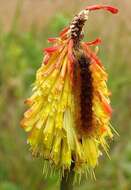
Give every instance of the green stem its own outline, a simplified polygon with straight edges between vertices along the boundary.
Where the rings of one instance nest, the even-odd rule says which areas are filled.
[[[61,181],[60,188],[60,190],[73,190],[73,186],[74,174],[73,167],[74,169],[73,163],[70,170],[70,172],[65,172],[65,174]]]

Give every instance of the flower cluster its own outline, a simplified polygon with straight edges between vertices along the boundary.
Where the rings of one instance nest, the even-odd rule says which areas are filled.
[[[30,107],[24,114],[24,118],[21,122],[22,126],[28,134],[28,142],[30,145],[33,156],[39,156],[48,161],[51,167],[60,171],[61,175],[64,175],[64,171],[70,171],[71,166],[73,163],[73,169],[76,174],[80,175],[89,171],[92,171],[98,163],[98,157],[102,154],[101,149],[102,147],[108,155],[108,145],[106,141],[106,137],[112,138],[113,136],[111,129],[110,119],[112,112],[110,104],[110,92],[108,89],[106,84],[108,76],[100,60],[97,56],[96,53],[91,50],[90,46],[100,44],[102,40],[98,39],[92,42],[82,42],[83,35],[82,30],[83,25],[88,18],[89,11],[103,9],[117,14],[117,9],[110,6],[104,6],[97,5],[88,7],[75,16],[70,26],[64,29],[57,38],[49,38],[48,41],[54,46],[44,49],[45,54],[43,62],[36,75],[36,79],[33,90],[33,95],[24,102]]]

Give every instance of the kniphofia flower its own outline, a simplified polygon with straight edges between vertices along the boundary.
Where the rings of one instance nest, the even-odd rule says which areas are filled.
[[[48,161],[49,170],[55,169],[59,171],[62,176],[64,172],[70,171],[71,165],[73,165],[73,169],[76,175],[80,175],[89,171],[92,171],[98,163],[99,156],[102,155],[102,147],[108,155],[108,150],[107,137],[112,138],[113,136],[110,121],[112,110],[110,103],[110,92],[108,89],[106,84],[108,76],[102,63],[96,54],[96,53],[91,50],[90,46],[99,45],[101,41],[99,38],[92,42],[82,42],[83,34],[82,29],[88,17],[89,12],[96,10],[103,9],[114,14],[119,11],[115,8],[110,6],[94,5],[86,8],[76,15],[70,25],[63,30],[57,38],[49,38],[48,41],[54,46],[44,49],[45,54],[42,65],[37,71],[35,84],[33,90],[33,95],[24,102],[29,106],[29,109],[25,112],[24,117],[21,123],[22,126],[28,134],[28,142],[31,148],[32,154],[35,156],[39,156]]]

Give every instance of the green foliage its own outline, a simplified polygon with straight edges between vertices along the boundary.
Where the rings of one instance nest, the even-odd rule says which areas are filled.
[[[3,190],[21,190],[21,188],[20,188],[14,184],[9,182],[5,182],[7,181],[0,183],[0,189]]]
[[[25,108],[23,102],[31,93],[31,85],[35,79],[35,74],[41,63],[43,55],[42,50],[47,44],[46,39],[50,34],[55,36],[68,22],[68,18],[65,18],[64,15],[58,14],[49,24],[47,28],[44,32],[38,32],[34,29],[32,29],[28,32],[21,32],[16,30],[6,33],[0,30],[0,126],[1,130],[0,135],[0,190],[45,190],[54,190],[58,189],[57,176],[47,179],[46,180],[42,174],[43,164],[41,160],[33,160],[28,150],[26,143],[26,136],[23,130],[18,126]],[[113,94],[112,99],[114,110],[113,120],[112,122],[117,129],[121,137],[115,137],[115,141],[112,145],[111,152],[111,156],[112,160],[110,161],[104,156],[103,160],[100,160],[100,165],[96,170],[97,181],[96,182],[89,180],[87,181],[83,180],[83,183],[75,188],[77,190],[88,190],[86,189],[94,190],[99,189],[103,190],[107,189],[114,190],[129,190],[131,186],[131,128],[131,118],[130,120],[131,112],[131,96],[129,92],[131,88],[131,78],[130,71],[131,67],[129,61],[129,55],[127,56],[122,52],[125,45],[123,41],[122,45],[119,40],[120,35],[116,35],[110,50],[108,45],[101,48],[106,50],[100,53],[100,56],[106,65],[109,75],[109,85]],[[87,34],[92,38],[98,34],[96,32],[94,28],[94,32]],[[126,33],[125,28],[119,28],[121,30]],[[107,34],[107,36],[112,38],[112,34]],[[107,51],[108,51],[108,55],[106,56]]]
[[[54,32],[52,33],[56,33],[58,36],[58,34],[60,31],[61,30],[69,24],[69,19],[63,15],[62,14],[58,14],[53,18],[53,22],[51,23],[50,30]]]

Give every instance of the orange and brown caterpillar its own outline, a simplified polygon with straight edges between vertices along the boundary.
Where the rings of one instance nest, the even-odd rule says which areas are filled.
[[[92,109],[93,101],[92,103],[93,97],[93,92],[92,75],[90,70],[90,66],[91,62],[90,58],[86,58],[83,54],[79,59],[78,62],[80,69],[80,98],[80,108],[81,126],[84,130],[85,128],[85,131],[91,128],[92,124]]]

